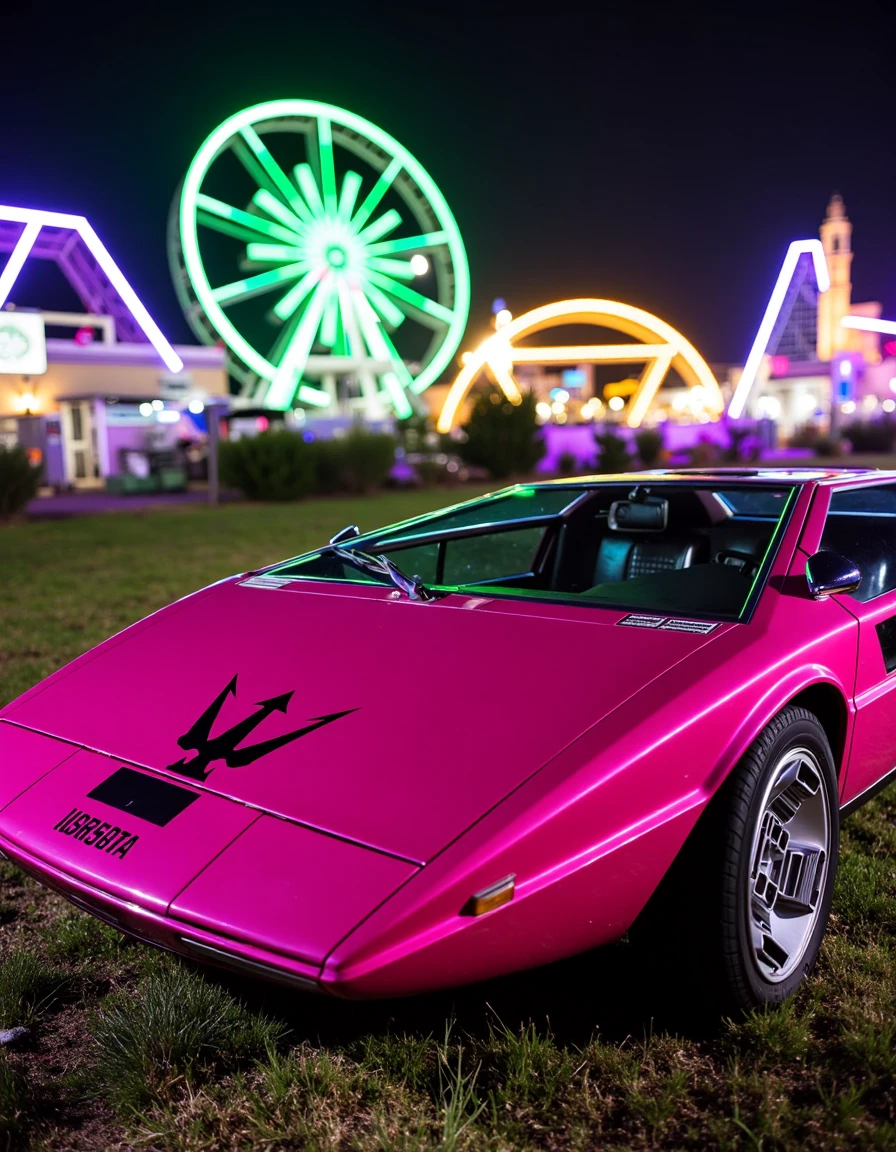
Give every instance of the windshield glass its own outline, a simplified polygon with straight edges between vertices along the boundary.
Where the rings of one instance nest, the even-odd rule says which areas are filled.
[[[482,589],[490,595],[559,600],[659,614],[738,619],[762,588],[793,499],[794,486],[723,483],[704,480],[687,483],[650,480],[646,483],[551,484],[520,487],[352,539],[343,546],[373,555],[384,554],[405,573],[442,592]],[[389,583],[388,578],[344,562],[332,550],[324,549],[271,570],[271,575],[355,583]]]

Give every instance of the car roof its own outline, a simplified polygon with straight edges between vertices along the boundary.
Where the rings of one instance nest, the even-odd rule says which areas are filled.
[[[752,484],[798,484],[868,479],[896,480],[896,470],[886,470],[863,468],[829,467],[755,468],[734,466],[727,468],[660,469],[610,474],[585,475],[538,482],[537,487],[613,483],[650,482],[693,483],[695,479],[706,480],[733,481]]]

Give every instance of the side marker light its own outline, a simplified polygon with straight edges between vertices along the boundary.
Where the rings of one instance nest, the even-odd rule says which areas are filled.
[[[461,915],[480,916],[510,902],[514,896],[515,874],[511,874],[472,895],[462,910]]]

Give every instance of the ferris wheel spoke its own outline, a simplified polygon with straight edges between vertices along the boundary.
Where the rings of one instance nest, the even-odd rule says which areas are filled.
[[[319,337],[321,343],[332,350],[338,339],[339,303],[337,294],[331,287],[328,292],[321,323]]]
[[[321,184],[323,195],[323,204],[325,212],[328,216],[335,215],[337,208],[337,195],[331,124],[329,119],[321,117],[318,121],[318,147]]]
[[[337,282],[340,316],[344,337],[345,346],[347,354],[353,358],[360,359],[364,357],[364,346],[360,333],[358,319],[354,305],[353,295],[344,279],[340,278]]]
[[[442,231],[433,232],[410,237],[380,241],[369,245],[368,250],[371,255],[386,255],[404,251],[412,251],[441,246],[447,244],[448,240],[447,232]]]
[[[273,314],[280,320],[285,320],[292,315],[304,300],[320,281],[319,271],[315,268],[306,273],[273,307]]]
[[[381,257],[372,257],[367,260],[368,267],[393,278],[397,277],[406,280],[413,280],[416,275],[412,268],[410,261],[392,259]]]
[[[241,161],[260,186],[267,186],[269,191],[276,191],[287,203],[291,203],[296,190],[251,125],[240,129],[241,140],[234,143],[234,150]]]
[[[352,226],[355,231],[360,230],[375,210],[403,167],[403,162],[395,157],[384,170],[352,219]]]
[[[370,271],[367,276],[371,282],[384,289],[385,292],[411,308],[416,318],[428,326],[450,325],[454,317],[454,313],[443,305],[396,281],[381,273]]]
[[[402,222],[402,217],[396,209],[390,209],[380,217],[357,234],[357,240],[365,244],[375,240],[393,230]]]
[[[396,328],[405,320],[405,313],[376,286],[365,280],[364,285],[365,294],[373,306],[385,322]]]
[[[318,218],[324,215],[323,201],[311,166],[307,163],[302,163],[294,166],[294,173],[298,186],[304,197],[310,209],[313,216]]]
[[[260,189],[252,196],[252,203],[270,216],[277,220],[292,232],[294,238],[300,238],[307,234],[307,227],[291,209],[265,189]]]
[[[350,221],[362,183],[362,179],[360,175],[350,170],[345,173],[339,198],[337,213],[339,219],[345,223]]]
[[[319,327],[329,288],[320,283],[311,296],[293,336],[287,345],[271,382],[266,401],[268,406],[284,410],[290,406],[299,385]]]
[[[247,245],[246,254],[248,260],[254,262],[292,262],[303,256],[304,248],[297,245],[276,244],[253,242]]]
[[[378,376],[389,395],[396,413],[400,418],[412,415],[412,409],[398,376],[398,370],[408,371],[392,344],[385,335],[381,323],[372,306],[359,288],[352,293],[353,301],[367,347],[375,359],[392,361],[393,369]]]
[[[254,239],[260,236],[267,236],[295,243],[296,232],[292,230],[203,194],[197,194],[196,201],[199,212],[199,221],[212,229],[233,235],[233,227],[243,227]]]
[[[216,302],[222,304],[234,304],[271,290],[289,280],[294,279],[307,269],[306,262],[299,262],[287,265],[212,289],[212,295]]]

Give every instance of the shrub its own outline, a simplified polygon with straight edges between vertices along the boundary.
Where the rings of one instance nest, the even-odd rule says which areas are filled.
[[[722,462],[726,464],[734,464],[754,461],[760,458],[760,444],[752,428],[728,425],[729,444],[721,452]]]
[[[244,437],[235,441],[222,441],[219,450],[220,479],[225,486],[241,490],[250,500],[270,500],[275,501],[300,499],[313,490],[315,481],[315,460],[308,446],[300,436],[285,430],[272,430],[253,437]]]
[[[643,467],[652,468],[658,465],[664,446],[664,439],[662,431],[658,429],[642,429],[637,432],[634,438],[638,456]]]
[[[788,446],[794,448],[801,448],[816,449],[816,445],[822,437],[818,425],[813,422],[808,422],[795,430],[788,441]]]
[[[701,437],[689,453],[689,467],[704,468],[714,467],[719,464],[721,453],[719,446],[709,437]]]
[[[849,441],[852,447],[852,451],[858,453],[888,453],[893,451],[896,438],[896,422],[888,419],[883,419],[876,421],[854,421],[841,430],[843,438]]]
[[[579,471],[580,467],[578,458],[572,451],[566,450],[558,454],[557,463],[557,470],[560,475],[566,476],[571,475]]]
[[[459,454],[469,464],[486,468],[494,478],[504,478],[512,474],[530,474],[544,454],[546,449],[538,427],[535,396],[530,392],[524,392],[520,404],[512,405],[497,388],[492,388],[479,394],[475,399],[468,423],[464,427],[467,439],[458,445]]]
[[[8,448],[0,442],[0,519],[11,516],[23,510],[27,504],[37,493],[41,481],[42,469],[41,465],[32,465],[25,448],[19,445]]]
[[[321,493],[344,492],[363,494],[385,485],[394,463],[396,442],[393,437],[387,434],[369,432],[356,426],[344,437],[313,441],[312,450],[316,475],[316,490]]]
[[[623,472],[631,468],[632,460],[626,441],[612,430],[601,433],[595,433],[595,439],[599,452],[597,467],[598,473],[612,473]]]
[[[837,456],[843,454],[843,446],[839,439],[826,436],[818,436],[808,445],[813,451],[816,456],[825,458]]]

